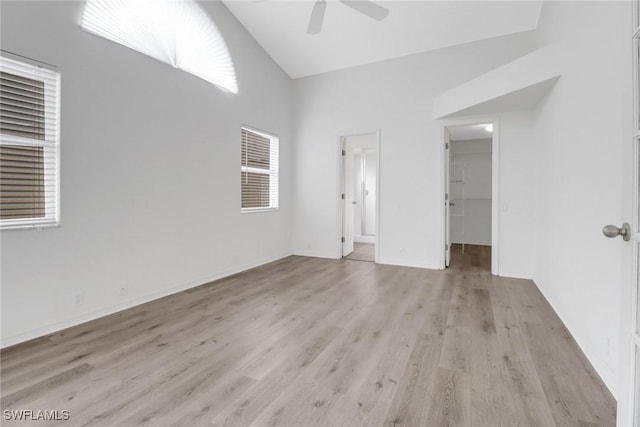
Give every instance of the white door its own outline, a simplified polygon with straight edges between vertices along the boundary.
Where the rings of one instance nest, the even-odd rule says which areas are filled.
[[[444,200],[445,212],[445,266],[449,268],[451,257],[451,247],[450,212],[450,134],[449,129],[445,127],[444,130],[444,145],[445,143],[444,152],[444,168],[445,196]]]
[[[635,426],[640,425],[640,303],[640,276],[639,272],[640,264],[640,223],[639,219],[640,189],[640,71],[640,1],[636,0],[634,4],[634,30],[633,41],[634,93],[634,137],[633,141],[634,157],[634,174],[631,185],[634,196],[632,230],[632,265],[631,280],[633,292],[632,305],[632,332],[631,336],[632,360],[630,372],[633,372],[633,382],[630,405],[632,409],[631,415]]]
[[[376,228],[376,219],[375,215],[376,207],[376,180],[377,150],[373,149],[363,149],[362,157],[363,159],[363,183],[362,230],[363,236],[374,236]]]
[[[629,351],[622,351],[622,391],[618,401],[617,426],[640,426],[640,272],[640,223],[639,219],[640,203],[640,53],[640,0],[634,0],[633,58],[634,78],[633,92],[634,114],[634,133],[632,143],[633,148],[632,165],[624,165],[627,172],[633,168],[633,172],[624,173],[623,194],[632,196],[632,218],[629,231],[631,235],[630,244],[625,244],[624,253],[625,258],[623,276],[623,286],[628,287],[625,291],[625,302],[631,300],[631,313],[623,309],[624,314],[622,327],[624,341],[621,346]],[[608,230],[612,236],[618,230],[613,226]]]
[[[353,164],[354,158],[353,149],[349,147],[347,138],[342,137],[342,164],[344,181],[343,184],[343,217],[342,256],[347,256],[353,252],[354,248],[354,206],[356,202],[355,197],[354,171]]]

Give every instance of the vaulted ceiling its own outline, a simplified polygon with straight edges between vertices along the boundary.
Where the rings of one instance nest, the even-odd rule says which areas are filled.
[[[307,34],[307,28],[315,0],[280,1],[276,0],[222,0],[227,7],[279,65],[293,78],[297,78],[437,49],[479,40],[536,29],[543,0],[529,1],[458,1],[454,0],[442,1],[376,1],[390,10],[388,17],[382,21],[376,21],[335,0],[328,0],[322,31],[314,35]]]

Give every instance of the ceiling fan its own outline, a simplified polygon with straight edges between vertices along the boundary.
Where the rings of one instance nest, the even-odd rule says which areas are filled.
[[[381,21],[388,16],[389,10],[386,8],[367,0],[340,0],[341,3],[377,21]],[[316,0],[312,10],[307,30],[307,34],[317,34],[321,31],[324,19],[324,16],[327,4],[327,0]]]

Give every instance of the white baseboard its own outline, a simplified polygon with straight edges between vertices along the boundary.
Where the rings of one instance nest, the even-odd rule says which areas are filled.
[[[500,270],[498,276],[507,278],[522,279],[529,280],[533,280],[533,279],[532,275],[528,274],[524,274],[516,272],[512,272]]]
[[[375,236],[354,236],[354,242],[359,243],[375,244]]]
[[[330,255],[325,252],[316,251],[308,250],[295,250],[292,255],[297,256],[312,257],[316,258],[335,259],[339,259],[342,257],[338,257],[334,255]]]
[[[397,259],[385,257],[380,257],[377,264],[382,264],[400,266],[418,268],[438,270],[444,269],[440,266],[428,264],[411,260],[401,259]]]
[[[574,339],[580,349],[589,361],[594,369],[598,374],[614,398],[616,398],[617,390],[615,386],[617,378],[616,374],[608,362],[596,351],[591,351],[591,340],[587,339],[588,334],[584,332],[579,321],[574,323],[570,317],[565,314],[560,304],[551,297],[551,293],[547,292],[544,286],[539,285],[535,278],[532,280],[543,296],[553,309]]]

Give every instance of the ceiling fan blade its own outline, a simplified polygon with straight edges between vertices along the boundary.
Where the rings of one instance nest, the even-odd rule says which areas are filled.
[[[321,31],[324,19],[325,10],[327,5],[326,0],[317,0],[314,5],[309,22],[307,32],[309,34],[317,34]]]
[[[386,18],[390,11],[386,8],[367,0],[339,0],[344,4],[352,8],[357,11],[366,15],[375,20],[380,21]]]

